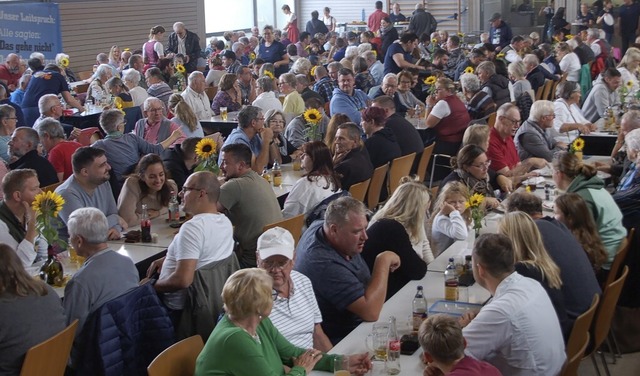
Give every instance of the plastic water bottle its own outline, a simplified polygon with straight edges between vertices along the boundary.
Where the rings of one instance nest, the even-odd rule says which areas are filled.
[[[366,9],[362,8],[361,15],[361,21],[364,22],[365,20],[365,10]]]

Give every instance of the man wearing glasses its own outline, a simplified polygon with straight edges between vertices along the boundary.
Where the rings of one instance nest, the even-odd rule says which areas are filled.
[[[220,193],[220,184],[216,176],[212,172],[203,171],[192,174],[187,180],[180,193],[185,213],[192,215],[191,219],[183,224],[168,248],[166,256],[153,262],[147,272],[147,277],[151,277],[159,270],[159,277],[154,286],[157,292],[161,293],[161,297],[166,306],[172,311],[181,311],[185,306],[187,294],[187,289],[193,282],[195,271],[213,262],[223,260],[232,255],[234,246],[233,230],[230,220],[223,214],[218,212],[217,204]],[[172,317],[179,317],[176,312],[172,312]]]
[[[525,121],[515,134],[514,141],[520,160],[525,160],[532,157],[541,158],[549,162],[551,162],[555,153],[566,149],[567,145],[564,143],[555,141],[550,135],[544,131],[552,127],[555,117],[555,108],[553,102],[545,100],[540,100],[533,103],[530,113],[529,119]]]
[[[500,174],[508,176],[520,175],[527,172],[531,168],[543,168],[546,164],[546,159],[533,157],[525,160],[521,162],[516,149],[513,138],[522,122],[518,107],[510,103],[501,106],[498,110],[495,125],[490,131],[489,147],[486,152],[488,159],[492,161],[491,169]]]
[[[276,227],[266,231],[258,239],[256,256],[258,266],[268,272],[273,279],[273,286],[274,304],[269,317],[278,330],[286,339],[297,347],[317,349],[327,353],[333,346],[321,327],[322,317],[315,296],[311,282],[305,275],[293,269],[295,242],[290,232],[280,227]]]
[[[144,109],[146,117],[136,122],[133,133],[142,138],[149,143],[154,144],[161,143],[170,137],[175,131],[180,129],[180,126],[165,117],[165,103],[161,100],[154,97],[150,97],[145,100],[144,105]],[[184,134],[182,136],[173,141],[171,145],[179,144],[185,139]]]

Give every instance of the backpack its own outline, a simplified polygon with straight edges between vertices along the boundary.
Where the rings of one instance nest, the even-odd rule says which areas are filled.
[[[346,191],[340,190],[342,191],[337,192],[326,198],[316,205],[308,214],[305,220],[306,227],[309,227],[314,221],[324,219],[325,213],[329,204],[333,201],[341,197],[350,196],[350,192]]]

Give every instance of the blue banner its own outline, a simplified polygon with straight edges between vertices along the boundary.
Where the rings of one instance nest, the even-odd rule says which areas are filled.
[[[44,54],[46,61],[54,61],[56,54],[62,52],[62,42],[60,29],[59,4],[47,3],[18,3],[12,4],[5,2],[0,2],[0,62],[3,62],[6,56],[11,53],[17,53],[21,58],[28,59],[31,53],[38,52]]]

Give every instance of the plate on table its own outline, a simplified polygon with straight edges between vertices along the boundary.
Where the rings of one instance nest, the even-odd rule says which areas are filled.
[[[538,176],[536,177],[532,177],[522,182],[523,185],[525,186],[530,185],[534,185],[536,186],[541,185],[545,183],[545,178],[542,176]]]
[[[536,173],[541,177],[551,177],[553,172],[551,167],[550,166],[546,166],[546,167],[539,169],[538,169],[531,171]]]

